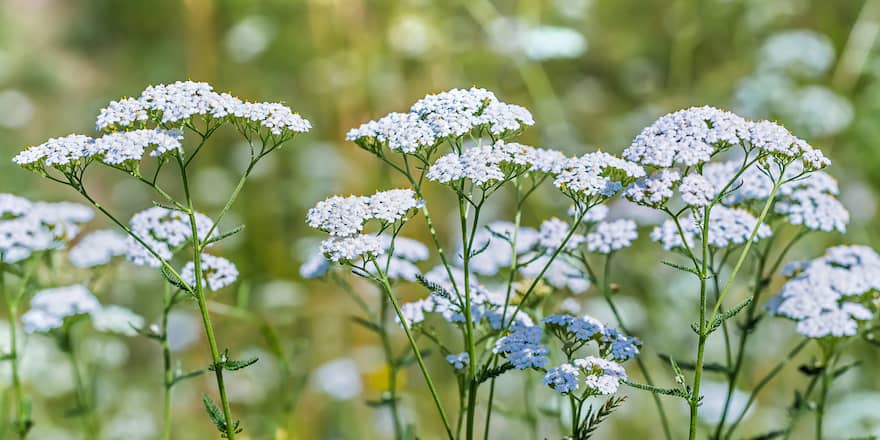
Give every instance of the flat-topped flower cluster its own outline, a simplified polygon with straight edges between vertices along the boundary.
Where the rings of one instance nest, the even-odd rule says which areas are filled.
[[[97,118],[96,128],[105,134],[95,138],[78,134],[50,139],[44,143],[27,148],[12,159],[16,164],[43,174],[53,168],[70,175],[80,173],[94,160],[128,172],[137,173],[139,164],[148,150],[150,156],[162,160],[184,152],[182,144],[184,128],[196,131],[205,137],[225,123],[231,124],[246,136],[263,132],[277,144],[285,142],[296,134],[308,132],[312,124],[281,103],[250,103],[225,93],[216,93],[208,83],[181,81],[172,84],[151,86],[145,89],[138,98],[127,98],[112,102],[101,110]],[[203,120],[206,125],[202,133],[195,128],[195,119]]]

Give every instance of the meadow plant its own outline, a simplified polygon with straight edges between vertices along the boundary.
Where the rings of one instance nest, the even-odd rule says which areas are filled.
[[[689,108],[665,115],[644,129],[619,157],[599,150],[576,155],[516,143],[517,137],[535,122],[526,108],[501,101],[489,90],[471,87],[424,96],[403,113],[392,113],[347,132],[347,138],[395,173],[397,186],[365,195],[333,196],[318,202],[304,215],[307,225],[327,235],[300,268],[301,277],[330,279],[355,302],[361,314],[353,321],[380,338],[388,386],[371,405],[388,411],[397,440],[426,436],[406,409],[398,374],[416,364],[447,439],[493,438],[493,413],[523,418],[531,438],[545,438],[540,416],[552,416],[566,439],[589,439],[624,401],[621,386],[650,393],[664,438],[697,438],[701,425],[712,439],[732,439],[763,389],[812,342],[818,348],[819,360],[799,368],[810,379],[791,407],[787,424],[761,438],[791,437],[803,412],[814,408],[816,439],[823,439],[826,405],[833,382],[856,364],[843,364],[847,348],[859,340],[873,341],[880,283],[880,255],[865,245],[831,246],[820,258],[784,265],[794,246],[810,233],[844,233],[850,218],[833,177],[821,170],[831,164],[824,154],[773,121],[752,121],[713,107]],[[91,220],[94,212],[83,204],[34,202],[0,193],[0,281],[9,314],[11,347],[2,359],[12,363],[16,432],[23,439],[31,428],[30,405],[19,382],[17,322],[28,332],[53,334],[76,371],[77,410],[87,434],[101,430],[82,361],[77,356],[76,322],[89,321],[92,331],[153,338],[162,347],[164,376],[163,439],[171,437],[172,389],[178,382],[212,371],[216,380],[219,405],[205,393],[202,402],[221,437],[233,439],[243,429],[233,416],[223,374],[254,365],[256,358],[236,360],[217,342],[208,307],[209,294],[234,284],[240,276],[235,263],[218,255],[218,243],[242,229],[220,227],[258,162],[310,127],[310,123],[279,103],[249,103],[195,81],[148,87],[137,97],[111,102],[97,117],[98,137],[71,135],[25,149],[13,161],[48,179],[71,187],[120,229],[93,231],[78,238],[81,225]],[[614,282],[614,263],[641,235],[636,221],[614,213],[628,203],[662,214],[663,220],[646,235],[672,257],[661,261],[663,270],[676,270],[693,277],[693,344],[685,354],[655,337],[644,347],[615,295],[627,287]],[[152,326],[138,314],[118,305],[102,305],[89,282],[43,282],[33,275],[59,251],[65,251],[70,265],[97,278],[103,267],[121,261],[158,271],[165,282],[161,318]],[[214,134],[226,126],[244,139],[250,156],[222,209],[212,216],[198,212],[189,179],[194,161]],[[85,171],[98,164],[120,171],[153,192],[159,201],[124,222],[94,198],[86,185]],[[169,314],[185,299],[197,303],[212,358],[207,368],[184,372],[173,361],[169,344]],[[743,387],[755,330],[770,316],[792,321],[800,338],[750,390]],[[496,381],[505,374],[523,382],[523,414],[515,415],[496,399]],[[551,194],[570,209],[530,225],[532,198],[538,192]],[[593,289],[609,307],[614,323],[579,314],[577,297]],[[456,377],[456,412],[435,380],[439,374]],[[679,427],[665,403],[667,397],[687,403],[687,424]],[[348,360],[338,360],[319,370],[317,380],[357,368]],[[435,215],[451,205],[455,224],[448,230],[438,226]],[[376,304],[370,303],[351,273],[379,291]],[[669,368],[651,368],[644,353],[657,350]],[[550,394],[557,407],[535,408],[536,392]],[[707,346],[721,340],[723,360],[708,359]],[[704,384],[720,397],[703,408]],[[358,389],[336,390],[345,399],[360,394]],[[776,294],[766,300],[777,279],[784,281]],[[438,362],[425,362],[428,353],[440,352]],[[407,343],[398,348],[395,336],[402,331]],[[19,317],[19,309],[27,299],[31,307]],[[9,290],[7,276],[19,282]]]
[[[142,331],[161,342],[164,354],[166,396],[164,438],[170,438],[171,388],[175,383],[198,373],[180,373],[172,370],[167,341],[167,320],[169,311],[180,299],[189,298],[197,301],[212,359],[207,368],[215,374],[220,407],[205,393],[203,400],[211,420],[223,437],[233,439],[243,429],[233,417],[224,381],[224,371],[235,371],[253,364],[257,359],[234,360],[220,346],[215,337],[207,302],[208,292],[220,289],[235,281],[239,273],[232,262],[206,252],[223,239],[239,231],[241,227],[220,231],[221,222],[237,198],[254,168],[260,161],[299,134],[309,131],[310,123],[281,103],[249,102],[215,90],[207,83],[185,81],[148,87],[136,98],[126,98],[109,103],[97,116],[96,127],[101,134],[96,137],[75,134],[49,140],[42,144],[30,147],[15,156],[14,162],[44,177],[72,188],[125,233],[124,250],[118,236],[108,233],[88,243],[95,246],[79,251],[78,265],[88,266],[120,254],[134,264],[156,268],[168,282],[165,291],[161,325]],[[241,176],[222,209],[212,218],[197,211],[189,181],[195,160],[216,133],[227,126],[244,139],[249,149],[249,158],[243,166]],[[129,222],[125,222],[94,198],[88,188],[85,172],[94,165],[102,165],[119,171],[153,191],[159,199],[159,203],[134,215]],[[189,255],[190,262],[178,265],[175,259]],[[103,316],[102,323],[117,319]],[[172,184],[179,194],[172,195]]]

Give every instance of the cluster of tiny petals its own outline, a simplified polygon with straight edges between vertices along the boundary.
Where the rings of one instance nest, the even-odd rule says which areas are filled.
[[[665,204],[674,194],[675,185],[681,180],[681,175],[679,171],[674,169],[660,169],[650,176],[640,179],[628,187],[624,192],[624,196],[635,203],[652,206],[659,206]]]
[[[181,141],[183,137],[182,131],[178,130],[148,129],[140,129],[129,131],[109,133],[94,140],[94,151],[98,158],[103,162],[109,165],[116,166],[131,162],[136,162],[141,160],[147,148],[154,145],[154,147],[149,156],[158,157],[171,153],[182,151]]]
[[[280,135],[286,132],[302,133],[311,130],[310,123],[281,103],[247,102],[226,93],[217,93],[207,82],[179,81],[174,83],[151,86],[147,87],[138,98],[126,98],[112,102],[106,107],[100,110],[95,127],[100,131],[109,131],[144,127],[148,120],[153,120],[158,124],[164,126],[180,126],[194,116],[207,116],[215,118],[235,118],[244,122],[252,122],[257,123],[274,135]]]
[[[467,148],[460,154],[453,152],[438,158],[428,171],[426,177],[430,180],[442,183],[448,183],[466,179],[479,186],[484,186],[502,181],[517,173],[530,170],[546,173],[552,173],[559,172],[565,160],[564,154],[558,151],[541,149],[515,143],[507,143],[503,141],[498,141],[492,145],[485,145]]]
[[[84,135],[72,134],[64,137],[52,138],[41,144],[27,148],[13,158],[13,162],[21,166],[30,168],[51,167],[65,167],[74,166],[93,157],[96,152],[94,139]]]
[[[624,157],[639,164],[663,168],[667,168],[677,164],[692,166],[709,161],[714,153],[721,147],[736,144],[747,131],[747,122],[735,114],[711,107],[706,106],[689,108],[665,115],[643,130],[623,153]]]
[[[364,123],[360,127],[350,130],[346,136],[347,140],[363,143],[374,140],[386,145],[389,149],[407,154],[415,153],[420,149],[433,146],[437,141],[433,128],[418,115],[411,113],[398,113],[394,112],[387,115],[381,119]]]
[[[549,369],[542,379],[542,384],[546,385],[559,393],[566,394],[576,391],[579,387],[579,383],[580,369],[568,363],[564,363],[556,367]]]
[[[144,242],[164,260],[170,259],[173,255],[173,250],[192,238],[192,226],[188,215],[183,212],[156,206],[136,213],[129,222],[130,230]],[[126,237],[128,248],[126,255],[126,259],[134,264],[157,267],[161,264],[160,260],[150,252],[140,243],[132,237]],[[208,233],[212,228],[214,221],[202,213],[194,213],[196,230],[200,240],[205,241]],[[216,230],[212,233],[212,237],[217,235]]]
[[[322,230],[334,236],[343,237],[359,234],[367,221],[377,219],[387,223],[393,223],[404,219],[411,210],[420,207],[422,203],[416,196],[415,191],[408,189],[393,189],[387,191],[379,192],[371,196],[353,196],[345,197],[335,196],[320,202],[307,212],[307,222],[310,227]]]
[[[449,364],[453,366],[454,369],[458,370],[462,370],[466,368],[469,364],[470,360],[468,352],[462,352],[457,354],[450,354],[446,356],[446,359]]]
[[[201,262],[200,267],[202,274],[202,284],[206,286],[212,291],[216,291],[233,283],[237,280],[239,273],[237,268],[234,263],[224,258],[208,254],[202,253],[200,260]],[[195,270],[195,266],[194,262],[188,262],[179,273],[186,283],[191,286],[195,286],[196,282]]]
[[[538,326],[515,325],[512,332],[496,341],[492,352],[505,356],[510,363],[517,369],[522,370],[532,368],[544,368],[548,360],[549,349],[541,343],[543,332],[542,328]]]
[[[633,181],[646,175],[644,169],[639,165],[603,152],[594,152],[567,159],[553,182],[556,187],[577,198],[590,197],[611,197]]]
[[[334,236],[324,240],[321,244],[321,252],[334,262],[351,261],[355,261],[361,258],[374,258],[385,252],[381,238],[373,235],[354,235],[352,236],[340,237]]]
[[[668,168],[676,165],[693,166],[707,162],[717,153],[737,144],[748,145],[771,155],[789,160],[799,160],[809,169],[820,169],[831,163],[821,152],[795,136],[782,126],[769,121],[752,122],[732,113],[708,106],[680,110],[663,116],[641,132],[624,152],[624,157],[642,165],[663,168]]]
[[[552,250],[559,248],[565,244],[566,249],[576,249],[584,240],[583,235],[575,233],[565,242],[566,237],[570,234],[571,226],[566,222],[555,217],[542,222],[538,231],[538,246],[543,249]]]
[[[0,232],[0,262],[15,263],[28,258],[35,252],[61,248],[78,234],[80,225],[91,220],[95,214],[91,209],[83,205],[67,202],[50,203],[44,202],[31,202],[22,198],[6,194],[0,194]]]
[[[797,321],[797,333],[811,338],[852,336],[856,334],[860,323],[872,319],[874,314],[869,307],[873,307],[873,300],[869,294],[880,289],[880,256],[871,248],[864,246],[838,246],[827,249],[823,256],[808,262],[795,265],[793,270],[787,269],[792,277],[782,288],[778,294],[768,302],[768,308],[772,313]]]
[[[410,109],[410,113],[417,115],[431,126],[437,138],[459,137],[479,128],[485,127],[495,135],[500,135],[506,132],[518,130],[525,126],[533,125],[534,121],[531,114],[525,108],[515,105],[500,102],[493,93],[487,90],[475,87],[470,89],[454,89],[436,94],[428,95],[416,102]]]
[[[391,113],[380,119],[368,122],[348,132],[346,138],[370,150],[385,146],[392,150],[407,154],[412,154],[422,149],[433,147],[445,139],[461,137],[468,133],[484,129],[496,137],[519,131],[524,127],[535,124],[532,116],[524,107],[500,102],[492,92],[479,88],[455,89],[436,94],[428,95],[413,104],[407,113]]]
[[[76,245],[71,248],[68,254],[69,261],[75,266],[79,268],[90,268],[103,265],[108,263],[115,257],[125,255],[128,249],[128,246],[125,235],[114,230],[98,230],[85,235]]]
[[[602,222],[597,225],[595,230],[586,236],[586,244],[588,251],[604,254],[609,254],[615,251],[631,246],[633,241],[638,237],[637,226],[634,221],[627,219],[619,219],[619,220],[607,222]]]
[[[619,361],[626,361],[636,356],[639,352],[641,341],[633,337],[629,337],[593,318],[588,316],[579,317],[563,314],[547,316],[542,321],[552,332],[564,341],[573,339],[582,342],[592,341],[596,343],[602,355],[611,359]]]
[[[685,204],[695,207],[706,207],[714,200],[718,189],[707,179],[701,175],[697,174],[691,174],[684,177],[679,187],[682,200]]]
[[[607,395],[616,393],[619,387],[620,382],[627,380],[627,376],[624,368],[616,362],[593,356],[589,356],[584,358],[574,360],[573,364],[585,373],[585,386],[595,393],[602,395]]]
[[[99,309],[101,305],[97,299],[88,289],[81,285],[68,286],[45,289],[36,293],[30,302],[30,310],[21,317],[26,332],[30,333],[37,332],[47,332],[62,326],[65,318],[80,314],[87,314]]]
[[[745,209],[720,206],[714,206],[710,214],[708,237],[709,245],[716,248],[723,248],[743,244],[748,240],[757,225],[757,218]],[[681,232],[673,220],[667,220],[653,230],[650,236],[652,240],[660,243],[667,250],[684,247],[685,239],[689,246],[700,236],[701,219],[689,216],[678,221],[682,228]],[[759,240],[769,237],[772,233],[771,229],[764,222],[759,226],[754,240]]]

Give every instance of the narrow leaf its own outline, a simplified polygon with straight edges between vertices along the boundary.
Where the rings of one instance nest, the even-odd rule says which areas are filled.
[[[683,399],[688,399],[691,397],[681,389],[673,388],[662,388],[651,385],[639,383],[628,381],[624,381],[624,383],[632,387],[660,395],[664,395],[685,398]]]
[[[229,237],[237,234],[242,231],[246,227],[243,225],[239,225],[231,230],[218,234],[208,238],[202,246],[206,246],[223,240]]]
[[[727,320],[735,316],[752,302],[753,297],[748,297],[743,301],[732,308],[725,311],[717,315],[714,320],[710,324],[707,330],[706,335],[710,334],[716,330]]]

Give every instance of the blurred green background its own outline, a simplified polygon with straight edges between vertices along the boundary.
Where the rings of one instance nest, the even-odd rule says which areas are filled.
[[[880,55],[875,43],[880,27],[880,0],[761,0],[370,0],[130,0],[0,0],[0,190],[38,199],[76,200],[75,194],[15,167],[8,159],[22,147],[74,131],[93,135],[96,112],[110,100],[139,93],[146,85],[193,78],[250,100],[284,101],[316,127],[264,162],[234,208],[234,217],[248,228],[223,249],[247,279],[237,290],[215,298],[220,342],[235,352],[259,353],[262,362],[232,379],[231,392],[250,439],[352,439],[387,438],[388,416],[363,403],[377,397],[385,383],[377,341],[348,320],[356,308],[328,282],[301,282],[297,269],[316,241],[304,222],[305,209],[332,193],[364,193],[389,186],[388,176],[369,155],[343,140],[346,130],[392,111],[403,111],[424,94],[473,85],[493,90],[500,99],[530,108],[538,123],[520,141],[575,153],[599,149],[619,153],[653,118],[678,108],[706,104],[729,108],[746,116],[776,119],[826,153],[835,164],[828,171],[840,180],[843,201],[853,213],[848,235],[817,234],[794,252],[802,258],[813,257],[829,244],[847,242],[876,243],[876,193],[880,187]],[[625,313],[644,338],[648,362],[664,373],[657,351],[691,358],[692,336],[681,313],[697,310],[693,282],[659,266],[657,247],[642,236],[636,248],[623,252],[616,267]],[[148,341],[96,341],[95,363],[107,438],[154,438],[161,405],[161,370],[157,348]],[[866,366],[840,380],[833,395],[828,431],[857,435],[880,431],[880,383],[870,371],[877,354],[861,346],[851,354]],[[219,210],[243,165],[241,145],[219,139],[200,160],[195,193],[209,212]],[[802,377],[791,367],[762,395],[740,434],[758,433],[778,426]],[[630,400],[600,431],[599,438],[658,438],[660,433],[649,396],[632,392]],[[162,302],[155,274],[125,269],[104,295],[154,319]],[[210,438],[214,434],[202,412],[199,393],[214,386],[207,377],[177,388],[174,438]],[[150,205],[149,194],[109,173],[89,184],[100,200],[124,216]],[[35,439],[62,438],[77,425],[62,415],[66,393],[32,387],[39,403]],[[792,324],[780,321],[765,325],[745,381],[759,377],[793,341]],[[416,369],[404,377],[406,417],[419,423],[422,439],[439,438],[432,407]],[[184,369],[199,368],[209,359],[190,305],[178,312],[181,345],[179,356]],[[527,225],[564,212],[565,202],[547,190],[525,216]],[[524,438],[521,421],[505,416],[494,418],[497,439]],[[499,382],[500,403],[512,408],[522,404],[518,379]],[[608,314],[590,292],[577,298],[586,314]],[[454,408],[454,376],[440,374],[450,407]],[[274,356],[265,323],[270,324],[285,357]],[[671,400],[667,404],[677,421],[685,417],[685,407]],[[550,417],[540,425],[548,438],[559,437]],[[425,237],[420,222],[407,228],[410,235]],[[539,396],[535,406],[553,405],[546,395]],[[621,205],[612,215],[635,215]],[[333,389],[327,382],[352,374]],[[429,360],[440,371],[444,362],[436,356]]]

